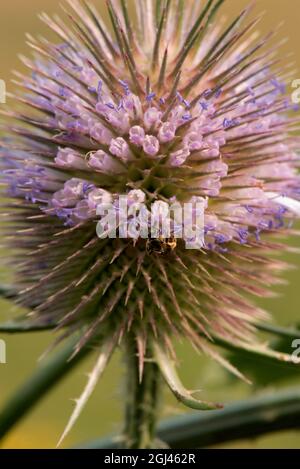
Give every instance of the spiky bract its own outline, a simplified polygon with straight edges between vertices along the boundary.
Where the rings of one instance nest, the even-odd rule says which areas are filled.
[[[96,342],[111,336],[118,345],[129,334],[136,339],[141,375],[149,339],[174,355],[172,339],[185,336],[200,350],[210,354],[234,371],[216,352],[212,344],[217,337],[243,348],[254,347],[254,323],[266,315],[248,299],[248,293],[262,296],[270,294],[268,288],[285,264],[268,256],[282,247],[274,241],[275,235],[291,228],[291,223],[299,212],[298,139],[292,134],[296,124],[283,82],[288,76],[288,69],[276,64],[275,49],[265,49],[269,36],[258,40],[253,30],[256,20],[245,23],[248,8],[226,26],[215,20],[224,1],[140,0],[133,2],[135,15],[125,1],[106,1],[113,30],[112,36],[95,8],[85,1],[71,0],[68,23],[42,15],[42,19],[60,38],[55,45],[44,39],[28,38],[36,57],[24,60],[31,75],[17,74],[20,92],[12,98],[22,106],[5,114],[17,121],[7,128],[8,135],[2,144],[1,164],[8,191],[6,202],[9,245],[15,249],[14,265],[20,304],[30,308],[32,324],[53,324],[67,336],[79,330],[81,335],[77,351],[93,338]],[[184,203],[194,197],[206,198],[205,246],[197,251],[185,249],[184,243],[178,242],[176,249],[164,255],[147,253],[145,240],[100,240],[96,234],[96,206],[123,193],[133,196],[145,194],[147,202],[177,200]],[[164,362],[159,351],[156,356],[163,370]]]

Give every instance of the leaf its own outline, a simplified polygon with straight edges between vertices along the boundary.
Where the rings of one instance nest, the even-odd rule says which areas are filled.
[[[238,353],[245,356],[262,359],[271,362],[287,366],[300,367],[299,363],[296,363],[292,356],[290,354],[279,351],[273,350],[267,346],[263,344],[246,344],[230,342],[218,336],[213,336],[213,343],[227,350]]]
[[[172,448],[189,448],[206,447],[211,445],[222,444],[226,442],[256,437],[261,435],[280,430],[288,429],[299,428],[300,418],[300,389],[298,388],[268,394],[229,404],[223,410],[206,413],[195,413],[171,419],[160,426],[157,436],[165,441]]]
[[[165,442],[172,449],[188,449],[201,448],[232,441],[254,437],[280,430],[297,429],[300,425],[300,387],[290,389],[256,397],[226,405],[223,410],[213,411],[206,413],[190,413],[166,420],[158,426],[157,437]],[[83,449],[116,449],[121,447],[121,438],[115,436],[102,440],[97,440],[77,446]]]
[[[35,323],[31,320],[29,320],[25,317],[22,317],[15,320],[2,323],[0,323],[0,333],[14,334],[18,333],[31,332],[44,331],[54,329],[58,324],[41,324]]]
[[[289,338],[292,340],[299,338],[300,338],[300,331],[298,327],[294,328],[286,328],[270,324],[260,323],[255,324],[255,326],[260,331],[269,333],[276,336]]]
[[[299,369],[297,366],[288,364],[283,364],[275,360],[264,359],[257,362],[257,356],[249,353],[241,353],[237,351],[230,351],[230,361],[235,364],[235,366],[244,370],[251,376],[256,387],[261,387],[267,385],[271,382],[273,383],[297,377],[299,376]],[[292,349],[292,341],[300,337],[300,332],[295,328],[283,328],[276,326],[265,324],[257,325],[257,328],[262,331],[267,332],[275,336],[271,343],[271,347],[276,351],[282,353],[289,354]]]
[[[99,356],[95,365],[92,371],[89,375],[88,382],[84,390],[79,399],[75,400],[76,404],[75,408],[67,425],[57,445],[58,448],[74,425],[87,402],[94,390],[97,384],[100,377],[104,371],[111,357],[116,345],[117,340],[115,335],[113,340],[111,339],[106,342],[103,346]]]
[[[212,410],[222,408],[222,405],[208,402],[197,399],[192,396],[193,391],[188,391],[183,385],[180,380],[178,376],[175,368],[168,356],[158,344],[154,344],[154,352],[155,358],[162,374],[171,390],[177,399],[182,403],[188,407],[199,410]]]

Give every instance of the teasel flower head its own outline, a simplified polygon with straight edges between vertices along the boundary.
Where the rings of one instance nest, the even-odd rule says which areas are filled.
[[[115,348],[131,342],[138,357],[138,372],[141,382],[149,359],[155,362],[178,399],[191,407],[203,409],[216,407],[192,396],[180,383],[173,364],[176,358],[173,343],[177,338],[186,337],[196,349],[209,355],[238,375],[243,376],[218,353],[216,346],[250,350],[287,361],[289,357],[272,351],[256,340],[256,324],[268,317],[248,296],[270,296],[269,286],[277,281],[276,273],[287,266],[270,255],[285,248],[275,238],[290,232],[293,221],[300,213],[300,182],[297,170],[298,164],[295,110],[286,93],[285,84],[289,70],[277,65],[276,47],[268,47],[269,35],[258,40],[254,32],[257,20],[247,20],[248,9],[223,26],[218,19],[223,1],[135,0],[131,11],[125,0],[106,2],[113,32],[108,30],[98,11],[88,1],[68,1],[67,22],[42,14],[42,20],[58,35],[57,43],[27,36],[34,53],[32,59],[22,58],[30,74],[17,74],[18,93],[13,96],[13,107],[3,113],[15,122],[7,127],[1,150],[2,179],[5,183],[5,230],[9,229],[7,245],[13,250],[18,304],[29,308],[31,324],[36,327],[54,327],[61,332],[59,340],[78,333],[78,341],[74,354],[90,343],[101,347],[101,354],[84,395],[76,404],[76,417]],[[100,239],[96,232],[99,206],[112,202],[118,212],[117,198],[124,194],[134,203],[184,203],[193,200],[204,200],[204,244],[190,251],[179,238],[171,249],[149,251],[146,239]]]

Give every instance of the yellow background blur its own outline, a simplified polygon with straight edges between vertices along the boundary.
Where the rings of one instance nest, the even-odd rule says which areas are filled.
[[[89,371],[92,365],[92,359],[88,359],[66,379],[49,395],[10,433],[3,443],[3,448],[51,448],[55,446],[71,412],[74,404],[69,400],[79,396],[86,381],[85,372]],[[50,35],[36,15],[43,10],[50,13],[60,11],[59,4],[61,0],[2,0],[0,6],[0,78],[7,82],[8,92],[14,88],[10,83],[12,69],[23,69],[17,56],[19,53],[28,54],[28,49],[25,43],[25,33],[29,32],[36,36],[41,33]],[[109,433],[120,430],[125,393],[122,383],[125,373],[120,355],[116,355],[98,386],[96,391],[64,446],[71,446],[78,442],[100,437]],[[203,389],[203,397],[225,402],[250,395],[255,389],[231,379],[220,367],[208,360],[197,356],[186,344],[178,345],[178,351],[183,363],[181,375],[188,388]],[[2,336],[7,342],[7,365],[0,365],[0,407],[14,391],[36,368],[38,358],[53,339],[51,333],[41,333],[28,335],[9,337]],[[257,0],[255,12],[266,11],[265,15],[259,27],[260,31],[268,31],[284,21],[281,31],[281,36],[290,38],[279,53],[283,61],[289,52],[293,53],[296,66],[295,78],[300,78],[300,26],[300,0]],[[288,274],[289,285],[279,289],[283,296],[275,300],[261,301],[262,305],[272,312],[279,323],[288,324],[299,319],[299,289],[300,271],[295,270]],[[300,448],[300,432],[286,432],[249,441],[235,443],[232,447],[273,447]],[[223,12],[229,17],[250,2],[247,0],[227,0]],[[182,407],[177,406],[173,397],[166,391],[166,416],[185,411]],[[0,302],[0,320],[8,320],[17,311],[6,302]],[[1,281],[8,281],[5,267],[1,269]],[[105,4],[104,0],[95,0],[94,3],[103,10]],[[271,383],[263,391],[271,391],[277,387]],[[300,257],[289,258],[300,267]],[[300,383],[300,377],[292,383]],[[285,381],[283,385],[292,384]],[[296,246],[298,241],[294,240]]]

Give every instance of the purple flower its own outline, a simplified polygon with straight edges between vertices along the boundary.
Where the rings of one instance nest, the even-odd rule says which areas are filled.
[[[280,76],[271,80],[268,70],[272,65],[273,55],[259,55],[262,44],[253,37],[248,39],[249,51],[238,57],[241,18],[233,23],[225,42],[222,38],[217,20],[206,29],[201,19],[203,2],[190,0],[185,6],[180,23],[175,0],[171,1],[168,16],[163,8],[154,14],[151,1],[135,0],[139,19],[139,35],[126,11],[126,4],[107,0],[107,4],[115,33],[112,38],[94,11],[75,1],[72,16],[77,18],[78,34],[55,20],[48,20],[50,27],[64,37],[64,47],[52,47],[42,40],[39,53],[38,40],[34,45],[34,59],[25,62],[35,72],[21,83],[22,113],[17,102],[13,116],[19,118],[19,124],[11,123],[9,135],[1,144],[1,176],[10,209],[8,221],[12,233],[7,242],[19,256],[14,259],[19,304],[33,311],[32,324],[43,324],[46,317],[66,336],[78,331],[79,338],[75,353],[91,341],[101,344],[109,337],[111,350],[130,341],[136,344],[139,362],[138,373],[142,381],[144,367],[150,358],[156,362],[172,388],[165,365],[171,366],[165,355],[175,356],[172,338],[183,336],[200,350],[227,364],[216,352],[214,338],[244,348],[253,343],[253,324],[267,316],[246,296],[249,291],[259,296],[268,295],[265,285],[276,281],[276,273],[283,265],[269,256],[274,249],[272,237],[289,226],[300,214],[297,140],[289,130],[293,121],[282,102],[285,87]],[[144,201],[148,209],[152,203],[179,201],[183,204],[195,197],[205,201],[203,228],[205,243],[196,250],[187,250],[181,240],[163,239],[99,239],[96,234],[97,208],[113,202],[120,219],[123,211],[116,202],[116,196],[130,194],[132,211]],[[210,14],[216,14],[222,2],[209,2]],[[189,396],[188,402],[199,408],[212,408]],[[138,214],[132,214],[132,231],[141,221]],[[194,28],[194,12],[199,21]],[[225,52],[220,54],[220,39]]]

